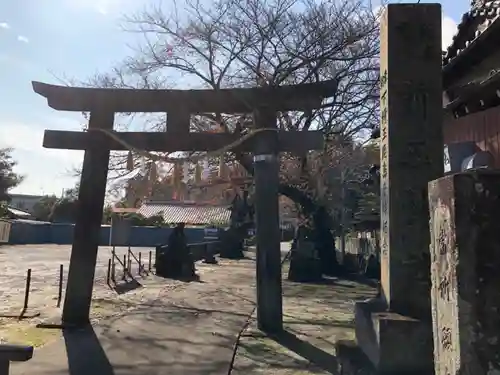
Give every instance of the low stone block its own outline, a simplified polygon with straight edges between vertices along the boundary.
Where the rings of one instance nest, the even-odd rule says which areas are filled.
[[[355,341],[342,340],[335,343],[335,350],[338,363],[338,375],[376,375],[376,370],[368,358],[357,344]]]
[[[387,312],[383,302],[379,300],[371,300],[357,303],[355,307],[355,327],[357,343],[377,370],[377,374],[433,374],[434,370],[433,355],[433,341],[432,332],[428,327],[433,323],[426,321],[422,321],[391,312]]]
[[[500,222],[499,218],[500,206],[500,175],[499,171],[477,170],[447,176],[433,181],[429,183],[429,199],[431,226],[431,247],[432,311],[435,349],[436,375],[461,374],[478,374],[493,375],[500,374]]]

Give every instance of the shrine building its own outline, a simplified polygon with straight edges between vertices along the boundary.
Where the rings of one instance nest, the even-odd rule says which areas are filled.
[[[464,14],[452,43],[443,54],[443,101],[444,109],[443,128],[445,148],[445,172],[452,173],[471,168],[482,167],[500,168],[500,1],[473,0],[469,11]]]

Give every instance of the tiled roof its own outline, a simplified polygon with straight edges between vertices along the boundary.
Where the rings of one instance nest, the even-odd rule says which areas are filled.
[[[446,65],[458,56],[480,37],[494,22],[500,22],[500,0],[471,0],[471,9],[462,16],[462,20],[458,26],[458,30],[453,38],[453,42],[443,54],[443,64]]]
[[[461,105],[466,105],[463,109],[466,114],[489,108],[487,100],[488,96],[497,94],[500,83],[500,71],[493,71],[490,75],[485,78],[476,79],[455,89],[456,97],[450,102],[445,105],[445,109],[456,111]],[[468,104],[472,104],[472,106],[467,107]]]
[[[137,212],[145,217],[149,217],[162,214],[166,223],[178,223],[183,222],[187,224],[225,224],[229,223],[231,212],[227,206],[218,206],[206,204],[202,204],[193,202],[181,202],[171,201],[167,202],[155,201],[146,201],[139,209]]]

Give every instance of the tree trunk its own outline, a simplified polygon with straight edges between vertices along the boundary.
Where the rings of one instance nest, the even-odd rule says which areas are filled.
[[[279,193],[285,196],[294,202],[300,205],[304,214],[312,219],[314,231],[315,231],[314,240],[315,246],[318,252],[321,262],[323,274],[331,276],[339,275],[342,270],[337,260],[334,239],[331,231],[333,220],[326,207],[319,204],[300,190],[295,187],[285,184],[279,184]],[[253,165],[251,160],[248,155],[236,154],[238,162],[246,169],[249,174],[253,175]]]
[[[284,184],[280,184],[279,193],[285,196],[301,206],[303,213],[311,219],[312,219],[314,232],[314,243],[321,261],[322,271],[324,275],[335,276],[342,272],[337,260],[334,239],[331,229],[333,220],[326,207],[320,205],[297,188]]]

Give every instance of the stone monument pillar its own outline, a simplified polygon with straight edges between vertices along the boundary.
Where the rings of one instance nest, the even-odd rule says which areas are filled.
[[[442,97],[441,70],[442,64],[441,39],[441,6],[437,4],[388,4],[381,20],[381,60],[380,64],[381,150],[381,299],[356,304],[356,337],[358,344],[380,373],[427,373],[433,370],[433,350],[430,296],[429,215],[427,195],[428,182],[443,176]]]
[[[432,313],[434,332],[435,375],[462,374],[500,374],[500,221],[497,216],[500,211],[500,172],[477,170],[444,177],[429,183],[429,202],[431,218],[431,243]]]

